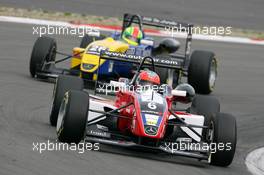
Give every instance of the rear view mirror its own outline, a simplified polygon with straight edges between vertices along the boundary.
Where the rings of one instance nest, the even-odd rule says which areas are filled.
[[[100,31],[96,29],[93,29],[91,30],[86,33],[87,35],[92,36],[99,37],[100,35]]]
[[[120,78],[119,77],[118,82],[126,83],[124,84],[129,84],[129,79],[127,78]]]
[[[171,93],[173,96],[184,97],[186,97],[187,94],[186,91],[178,90],[172,90]]]
[[[154,41],[153,40],[141,39],[140,42],[140,44],[145,45],[154,46]]]

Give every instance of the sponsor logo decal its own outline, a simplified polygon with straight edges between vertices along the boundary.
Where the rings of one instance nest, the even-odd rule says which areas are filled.
[[[145,126],[145,133],[149,135],[156,135],[158,130],[158,127],[152,126]]]
[[[106,51],[102,51],[101,53],[102,57],[115,57],[120,58],[133,60],[138,61],[136,60],[140,61],[143,60],[144,57],[143,56],[135,55],[129,55],[124,53],[114,52]],[[160,64],[164,64],[178,66],[180,63],[179,62],[175,60],[171,60],[167,58],[153,58],[154,62]]]
[[[147,114],[143,114],[143,118],[144,116],[143,121],[145,125],[159,126],[160,120],[161,122],[161,117],[157,115]]]

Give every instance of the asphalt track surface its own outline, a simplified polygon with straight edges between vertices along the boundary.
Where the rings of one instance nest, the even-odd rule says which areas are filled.
[[[194,41],[193,48],[198,49],[206,49],[214,51],[217,55],[219,60],[219,77],[217,81],[217,85],[213,95],[220,99],[222,106],[222,111],[230,113],[236,116],[238,127],[238,139],[236,155],[234,160],[230,167],[226,168],[211,166],[204,162],[198,162],[197,160],[172,156],[159,156],[151,153],[147,153],[123,149],[115,147],[102,147],[102,151],[87,151],[83,154],[73,151],[46,151],[41,154],[35,150],[33,152],[33,142],[47,142],[47,140],[55,141],[56,138],[55,129],[49,125],[49,114],[53,84],[46,82],[36,80],[31,78],[28,71],[29,59],[33,44],[37,37],[32,35],[32,26],[23,24],[6,23],[0,22],[0,64],[0,175],[27,174],[27,175],[44,174],[64,174],[88,174],[99,175],[106,174],[110,175],[123,174],[139,174],[150,175],[181,174],[192,175],[205,174],[210,175],[241,174],[239,175],[249,174],[244,163],[247,152],[264,145],[264,118],[263,116],[264,110],[263,106],[264,102],[263,94],[264,81],[263,46],[244,45],[210,42]],[[80,38],[69,36],[55,36],[57,39],[59,50],[70,53],[71,48],[79,45]]]
[[[262,30],[264,29],[263,17],[264,15],[264,0],[187,0],[116,0],[62,0],[58,1],[50,0],[7,0],[0,0],[0,5],[6,6],[28,8],[35,9],[40,8],[53,11],[75,12],[85,14],[90,14],[104,16],[109,16],[122,17],[123,13],[129,12],[130,13],[137,13],[148,16],[152,16],[166,18],[173,20],[185,21],[203,25],[230,26],[238,28],[242,28]]]

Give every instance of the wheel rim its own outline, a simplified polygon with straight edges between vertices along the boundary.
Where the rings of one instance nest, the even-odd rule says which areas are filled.
[[[53,46],[52,47],[50,51],[50,54],[48,56],[47,61],[54,61],[56,56],[56,46],[55,45]]]
[[[63,129],[64,118],[66,113],[67,103],[68,105],[68,91],[65,95],[65,96],[61,104],[58,115],[56,130],[58,134],[59,136],[60,134]]]
[[[45,57],[42,61],[40,65],[40,68],[41,70],[44,69],[45,65],[49,62],[51,61],[55,61],[56,53],[56,46],[55,45],[53,46],[52,47]]]
[[[213,90],[215,85],[217,74],[217,63],[215,59],[213,59],[211,63],[210,69],[209,84],[211,90]]]
[[[213,144],[214,138],[214,125],[212,121],[211,121],[210,125],[210,129],[208,130],[207,139],[211,145],[212,142]],[[208,158],[208,162],[211,163],[211,159],[212,155],[211,150],[210,150]]]
[[[54,110],[55,96],[57,89],[57,85],[58,79],[57,77],[53,90],[52,97],[52,101],[50,102],[52,102],[51,104],[50,117],[54,111],[52,110]]]
[[[179,83],[179,81],[181,78],[181,70],[180,72],[176,72],[174,69],[173,74],[173,80],[172,87],[175,88],[176,88]]]

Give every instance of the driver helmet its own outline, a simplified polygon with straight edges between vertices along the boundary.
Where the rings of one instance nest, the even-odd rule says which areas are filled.
[[[147,70],[147,71],[145,70],[141,72],[140,73],[138,76],[136,83],[136,85],[141,86],[150,86],[152,87],[154,85],[160,85],[160,78],[158,74],[152,71]]]
[[[143,32],[137,27],[127,27],[124,31],[122,35],[122,39],[129,44],[135,46],[137,46],[142,38],[143,38]]]

